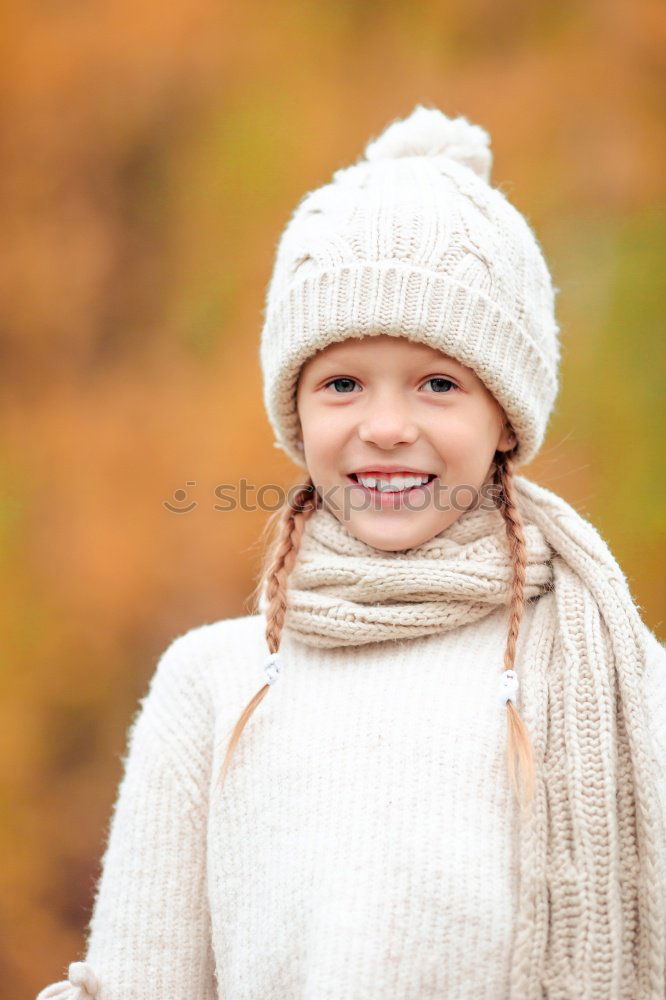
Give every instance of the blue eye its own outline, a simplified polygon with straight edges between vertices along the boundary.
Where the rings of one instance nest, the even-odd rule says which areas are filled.
[[[452,381],[444,377],[432,377],[423,384],[434,383],[446,383],[454,389],[458,388]],[[434,390],[438,394],[448,394],[445,392],[439,392],[439,390]]]
[[[346,377],[340,377],[330,381],[330,382],[326,383],[326,389],[329,385],[333,385],[337,383],[356,383],[356,380]],[[343,394],[341,393],[336,393],[337,394]]]
[[[356,380],[350,377],[338,377],[325,384],[325,388],[332,386],[342,384],[346,384],[348,388],[338,392],[336,388],[335,394],[344,394],[353,391],[353,386],[358,384]],[[435,383],[442,383],[456,391],[457,387],[449,378],[441,377],[433,377],[427,380],[424,384]],[[434,389],[435,394],[449,394],[449,389]]]

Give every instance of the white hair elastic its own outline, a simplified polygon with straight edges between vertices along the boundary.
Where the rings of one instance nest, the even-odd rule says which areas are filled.
[[[501,685],[500,698],[502,703],[506,703],[510,700],[515,704],[517,703],[518,685],[518,678],[515,670],[505,670],[502,675],[501,680]]]
[[[283,664],[279,652],[271,653],[266,661],[263,668],[266,674],[268,684],[273,684],[282,668]]]

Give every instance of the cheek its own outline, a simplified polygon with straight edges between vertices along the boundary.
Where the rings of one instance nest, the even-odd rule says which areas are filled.
[[[484,463],[486,458],[486,453],[494,453],[495,443],[498,436],[498,431],[492,414],[482,407],[474,407],[461,414],[449,414],[450,418],[437,423],[432,433],[442,455],[450,464],[468,467],[475,467]]]
[[[332,419],[330,414],[318,413],[303,421],[302,426],[309,466],[314,470],[324,471],[336,468],[340,460],[341,445],[344,437],[339,423]]]

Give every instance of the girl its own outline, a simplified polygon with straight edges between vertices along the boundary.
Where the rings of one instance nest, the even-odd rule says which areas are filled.
[[[68,979],[43,989],[39,1000],[415,1000],[419,998],[559,998],[663,1000],[665,980],[666,653],[640,617],[622,572],[598,532],[562,499],[516,473],[540,448],[558,390],[559,347],[552,281],[529,224],[490,182],[489,135],[463,118],[419,105],[368,145],[363,158],[302,199],[281,238],[268,294],[261,348],[265,404],[279,446],[308,473],[284,505],[258,586],[256,614],[199,626],[176,638],[163,654],[132,727],[83,961],[70,963]]]

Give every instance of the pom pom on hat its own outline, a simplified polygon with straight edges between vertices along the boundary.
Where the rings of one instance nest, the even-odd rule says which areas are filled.
[[[487,182],[490,178],[492,163],[489,134],[480,126],[471,123],[464,117],[449,118],[438,109],[417,105],[413,112],[405,119],[394,120],[377,138],[370,141],[365,148],[365,159],[370,162],[385,159],[415,156],[445,156],[472,169],[477,175]]]

